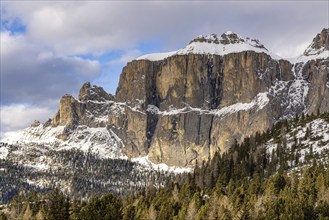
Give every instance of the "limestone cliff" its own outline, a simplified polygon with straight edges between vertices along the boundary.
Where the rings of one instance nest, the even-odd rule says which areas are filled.
[[[193,40],[184,48],[170,53],[145,55],[130,62],[123,68],[118,88],[115,97],[107,93],[100,87],[92,86],[88,82],[82,86],[77,100],[68,95],[62,97],[57,114],[47,126],[65,126],[64,131],[56,137],[65,140],[71,138],[75,131],[84,127],[101,128],[108,130],[107,138],[129,157],[138,157],[147,156],[151,162],[179,166],[192,166],[212,157],[216,151],[223,153],[231,146],[235,139],[240,142],[246,137],[266,130],[279,120],[293,117],[297,114],[329,111],[329,29],[324,29],[314,39],[302,56],[292,60],[286,60],[276,56],[270,52],[257,40],[242,37],[232,32],[227,32],[221,35],[200,36]]]
[[[217,151],[223,152],[233,143],[234,139],[240,141],[245,137],[264,131],[278,120],[292,117],[296,114],[321,112],[329,110],[328,69],[329,63],[327,54],[320,58],[308,57],[321,50],[315,54],[328,53],[328,28],[319,33],[301,58],[289,61],[275,57],[261,44],[256,40],[244,39],[233,33],[227,33],[218,38],[216,35],[202,36],[192,40],[188,46],[167,57],[160,58],[159,54],[155,55],[144,56],[127,64],[122,73],[116,96],[117,100],[124,102],[131,106],[140,105],[140,111],[145,112],[139,117],[147,122],[138,126],[139,138],[139,143],[144,143],[143,146],[150,160],[156,163],[165,163],[171,165],[186,166],[209,159]],[[137,142],[124,143],[126,148],[137,149]],[[212,50],[203,51],[206,44],[212,44]],[[239,51],[239,47],[247,48],[251,45],[252,49]],[[132,150],[131,155],[136,156]]]

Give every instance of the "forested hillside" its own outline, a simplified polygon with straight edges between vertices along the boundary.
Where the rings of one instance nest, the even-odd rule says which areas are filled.
[[[2,207],[2,219],[128,219],[329,219],[329,182],[328,161],[329,113],[301,117],[289,121],[285,120],[276,124],[273,128],[262,134],[257,134],[244,140],[241,144],[236,142],[229,151],[223,154],[218,153],[208,162],[196,168],[193,173],[186,173],[172,177],[165,187],[155,187],[151,185],[128,196],[116,196],[110,193],[106,193],[89,199],[71,196],[62,192],[58,189],[49,193],[20,193],[13,198],[11,202]]]
[[[88,199],[93,196],[99,196],[109,191],[116,195],[130,195],[145,188],[150,185],[158,187],[162,186],[174,178],[174,174],[157,170],[149,169],[129,160],[117,159],[103,159],[90,152],[85,153],[79,150],[74,149],[61,151],[48,150],[46,154],[32,149],[28,152],[24,152],[24,156],[27,161],[18,156],[18,160],[0,159],[0,204],[8,202],[15,195],[19,193],[29,193],[33,191],[46,193],[57,187],[71,197]],[[41,155],[47,162],[45,163],[50,165],[46,170],[43,165],[46,161],[35,162],[31,163],[29,160],[34,161],[30,158],[35,158]],[[10,150],[15,151],[15,145],[5,146]],[[27,166],[30,162],[31,166]]]

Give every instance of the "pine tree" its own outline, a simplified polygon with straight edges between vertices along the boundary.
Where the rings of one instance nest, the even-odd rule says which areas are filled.
[[[2,212],[0,212],[0,220],[7,220],[8,219],[6,215]]]
[[[135,218],[135,206],[134,206],[130,204],[128,205],[123,209],[122,214],[123,220],[134,220]]]
[[[193,197],[188,206],[186,214],[186,220],[192,220],[196,219],[198,211],[201,206],[201,200],[200,195],[197,191],[193,196]]]
[[[68,209],[69,204],[66,198],[62,192],[57,188],[50,194],[49,201],[48,210],[48,214],[47,219],[52,220],[68,220],[69,218],[69,207]]]
[[[150,206],[148,211],[148,215],[147,219],[150,220],[156,220],[157,218],[157,212],[153,204],[150,205],[152,206]]]

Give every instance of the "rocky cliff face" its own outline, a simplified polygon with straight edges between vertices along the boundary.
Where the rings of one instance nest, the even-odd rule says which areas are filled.
[[[85,83],[81,89],[78,101],[67,95],[62,98],[58,112],[51,122],[52,127],[63,126],[67,128],[57,137],[63,140],[70,140],[75,130],[82,126],[107,129],[109,138],[129,157],[140,157],[147,156],[151,162],[179,166],[192,166],[213,156],[216,151],[223,153],[231,146],[235,139],[238,141],[257,132],[263,132],[280,119],[293,117],[297,114],[329,111],[329,29],[324,29],[314,39],[303,55],[294,60],[284,60],[270,53],[259,41],[244,38],[230,31],[221,35],[201,36],[191,41],[186,47],[172,53],[145,55],[128,63],[123,69],[117,91],[115,96],[109,95],[101,88]]]
[[[263,132],[278,120],[292,117],[296,114],[321,112],[329,110],[328,101],[328,71],[329,63],[328,58],[305,61],[310,54],[310,48],[314,51],[321,50],[317,54],[328,51],[328,30],[324,29],[321,33],[317,35],[304,55],[303,59],[291,61],[276,58],[270,54],[262,44],[255,40],[243,39],[235,33],[223,34],[220,38],[215,35],[208,36],[201,36],[191,41],[187,47],[164,59],[156,60],[151,57],[143,57],[127,64],[123,71],[116,96],[121,101],[125,101],[131,105],[139,103],[144,114],[140,117],[150,122],[152,117],[152,123],[145,123],[138,128],[144,128],[144,135],[138,136],[145,138],[144,147],[148,153],[148,158],[155,163],[165,163],[171,165],[186,166],[209,159],[217,151],[224,152],[237,139],[238,141],[257,132]],[[238,44],[242,48],[251,45],[263,51],[251,50],[232,52]],[[215,49],[209,51],[216,53],[208,54],[203,44],[211,44]],[[230,53],[225,54],[225,46]],[[184,50],[189,53],[181,54]]]

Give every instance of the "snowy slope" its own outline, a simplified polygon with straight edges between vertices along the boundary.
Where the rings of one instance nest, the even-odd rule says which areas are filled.
[[[177,52],[178,51],[173,51],[173,52],[157,53],[146,54],[141,56],[135,59],[138,60],[146,60],[155,61],[162,60],[168,57],[175,55]]]
[[[304,159],[311,156],[315,158],[324,162],[329,162],[329,124],[326,120],[319,118],[305,124],[292,127],[290,131],[286,132],[285,137],[286,141],[286,145],[284,149],[287,154],[298,154],[298,164],[308,163]],[[266,145],[267,153],[271,154],[283,143],[277,143],[278,141],[272,138]],[[290,166],[296,166],[296,159],[290,162]],[[309,132],[309,134],[306,133]]]
[[[10,136],[0,141],[9,144],[21,146],[22,150],[28,146],[40,146],[52,148],[54,150],[68,150],[74,148],[81,150],[85,152],[91,152],[98,155],[102,158],[126,158],[121,151],[121,140],[110,130],[108,130],[104,127],[99,127],[95,128],[84,126],[78,126],[72,133],[67,140],[63,140],[57,137],[61,135],[65,128],[64,126],[50,127],[52,126],[45,127],[41,124],[36,127],[30,127],[18,132],[14,133]]]
[[[294,59],[292,59],[288,60],[292,63],[296,63],[303,62],[305,63],[311,60],[324,59],[329,59],[329,50],[324,50],[324,47],[319,53],[319,50],[317,54],[314,50],[314,52],[307,55],[304,54]]]

